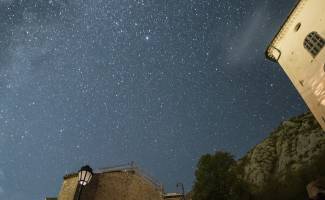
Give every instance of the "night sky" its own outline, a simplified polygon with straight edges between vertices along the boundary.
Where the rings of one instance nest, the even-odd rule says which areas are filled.
[[[166,186],[167,191],[175,191],[177,182],[183,182],[187,191],[191,190],[196,164],[201,155],[219,150],[229,151],[239,158],[276,128],[282,120],[305,112],[307,108],[278,64],[266,60],[264,54],[265,49],[297,0],[103,0],[0,0],[0,194],[0,199],[8,200],[43,199],[47,196],[57,196],[64,174],[78,170],[83,164],[90,164],[94,169],[136,161],[139,166]]]

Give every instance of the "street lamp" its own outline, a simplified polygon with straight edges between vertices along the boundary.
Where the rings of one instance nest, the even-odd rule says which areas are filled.
[[[177,183],[176,188],[177,186],[177,188],[181,186],[182,192],[183,200],[185,200],[185,196],[184,187],[183,183]]]
[[[87,165],[82,167],[81,168],[78,173],[78,182],[80,185],[79,189],[78,196],[77,200],[80,200],[80,198],[82,191],[83,187],[89,183],[90,182],[93,175],[93,171],[91,167]]]

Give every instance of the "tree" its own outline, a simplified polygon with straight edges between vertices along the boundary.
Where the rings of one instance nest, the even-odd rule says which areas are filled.
[[[217,152],[213,155],[207,154],[202,156],[199,161],[197,167],[195,174],[196,178],[193,190],[193,200],[226,200],[237,199],[234,191],[235,189],[234,187],[238,181],[234,172],[232,169],[236,163],[232,155],[226,152]]]

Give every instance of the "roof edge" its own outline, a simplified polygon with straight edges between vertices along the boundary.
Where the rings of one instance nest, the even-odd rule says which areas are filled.
[[[282,24],[280,28],[271,42],[269,43],[265,52],[265,55],[267,59],[274,62],[278,62],[278,61],[280,57],[276,58],[270,54],[270,52],[272,48],[277,50],[280,51],[280,56],[282,52],[273,45],[279,40],[281,35],[283,32],[285,27],[290,20],[293,15],[301,3],[305,2],[307,0],[298,0],[294,7],[291,10],[289,14]]]
[[[63,179],[65,180],[66,179],[72,178],[78,176],[78,173],[71,173],[64,175]]]
[[[166,193],[165,192],[164,197],[174,198],[172,197],[180,197],[184,196],[184,194],[178,193]]]

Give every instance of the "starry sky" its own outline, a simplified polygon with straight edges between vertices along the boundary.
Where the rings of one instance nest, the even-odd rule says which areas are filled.
[[[167,191],[175,191],[177,182],[183,182],[187,191],[191,190],[196,163],[201,155],[219,150],[229,151],[239,158],[276,128],[281,121],[295,115],[306,112],[307,108],[278,64],[266,60],[264,54],[265,49],[294,5],[296,0],[126,0],[0,0],[0,192],[0,199],[13,200],[42,199],[46,196],[56,196],[59,191],[63,175],[78,170],[84,163],[99,168],[135,161],[141,168],[164,184]]]

